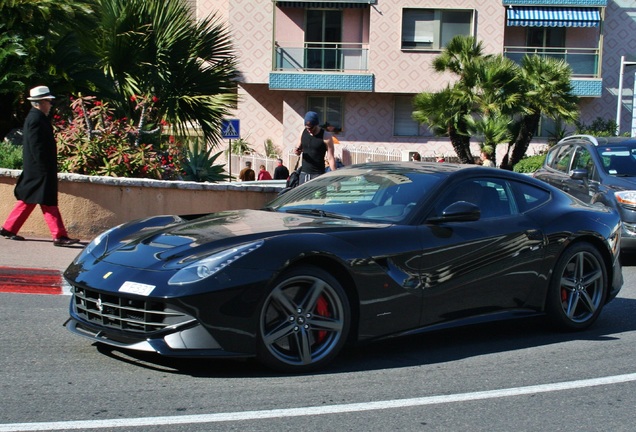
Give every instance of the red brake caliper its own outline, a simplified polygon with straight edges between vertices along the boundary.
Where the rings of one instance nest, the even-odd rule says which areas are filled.
[[[324,296],[320,296],[316,303],[315,314],[320,316],[329,317],[330,313],[328,307],[328,303]],[[317,342],[320,343],[325,339],[327,335],[327,331],[323,330],[319,330],[317,334]]]

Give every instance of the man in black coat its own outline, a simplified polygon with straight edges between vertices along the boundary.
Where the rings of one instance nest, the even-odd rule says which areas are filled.
[[[54,97],[46,86],[39,86],[30,90],[30,99],[32,107],[25,121],[23,129],[23,170],[18,180],[13,193],[18,201],[2,227],[0,235],[6,238],[14,240],[25,240],[17,234],[32,212],[36,205],[40,205],[46,222],[51,232],[55,246],[68,246],[79,242],[79,239],[69,238],[58,207],[57,150],[51,123],[47,116],[51,109]]]
[[[274,180],[286,180],[289,176],[289,172],[288,168],[283,165],[283,161],[281,158],[277,158],[277,165],[275,169],[274,170]]]

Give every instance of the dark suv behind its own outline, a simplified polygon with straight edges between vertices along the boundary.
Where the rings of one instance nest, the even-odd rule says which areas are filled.
[[[534,176],[588,203],[602,203],[618,210],[623,222],[621,249],[636,251],[636,139],[623,137],[595,137],[588,135],[574,135],[562,139],[548,151],[543,167],[536,172]]]

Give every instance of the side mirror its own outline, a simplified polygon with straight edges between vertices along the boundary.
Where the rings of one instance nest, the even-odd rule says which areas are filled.
[[[450,205],[443,210],[440,216],[431,217],[426,222],[432,223],[455,222],[462,222],[476,221],[480,219],[481,213],[480,208],[475,204],[464,201],[459,201]]]
[[[588,178],[588,170],[586,169],[575,169],[570,172],[570,178],[576,180],[587,180]]]

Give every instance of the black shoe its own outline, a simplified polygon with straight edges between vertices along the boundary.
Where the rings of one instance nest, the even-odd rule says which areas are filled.
[[[63,247],[72,245],[77,243],[81,240],[71,238],[64,236],[66,237],[61,237],[53,240],[54,247],[55,246],[61,246]]]
[[[25,238],[16,234],[12,233],[9,231],[3,228],[2,227],[0,234],[2,236],[8,239],[19,241],[23,241],[26,239]]]

